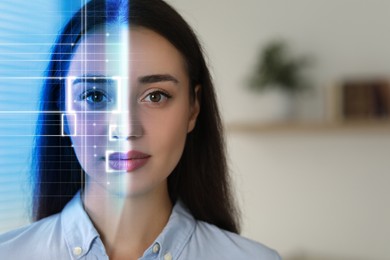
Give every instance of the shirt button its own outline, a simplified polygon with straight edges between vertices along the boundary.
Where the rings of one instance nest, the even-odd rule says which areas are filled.
[[[155,243],[152,249],[153,253],[157,254],[158,253],[160,249],[160,245],[157,243]]]
[[[172,255],[169,253],[168,253],[164,255],[164,260],[172,260]]]
[[[82,249],[81,247],[74,247],[73,249],[73,253],[76,257],[77,256],[81,255],[83,250]]]

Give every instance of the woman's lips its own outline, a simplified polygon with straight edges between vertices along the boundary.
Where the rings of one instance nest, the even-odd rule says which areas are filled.
[[[143,166],[146,164],[151,156],[138,151],[133,150],[126,153],[116,152],[109,154],[108,158],[109,162],[109,167],[113,170],[121,171],[125,171],[129,172],[134,171]]]

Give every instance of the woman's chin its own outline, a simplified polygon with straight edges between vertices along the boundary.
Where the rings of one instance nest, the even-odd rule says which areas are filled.
[[[144,196],[148,196],[146,195],[154,192],[152,191],[156,188],[152,185],[148,185],[140,180],[135,180],[130,177],[128,173],[124,172],[126,173],[115,176],[115,178],[111,178],[107,179],[107,181],[98,183],[101,188],[101,193],[105,193],[109,196],[111,195],[116,197],[129,198],[138,198]]]

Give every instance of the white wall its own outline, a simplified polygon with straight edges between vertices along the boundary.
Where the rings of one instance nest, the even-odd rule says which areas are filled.
[[[275,134],[249,134],[228,132],[228,143],[231,169],[236,181],[238,198],[243,210],[244,234],[277,249],[285,259],[390,259],[390,250],[388,244],[390,240],[390,176],[389,172],[390,134],[378,134],[374,132],[324,132],[317,133],[286,132]],[[252,0],[238,1],[228,0],[168,0],[195,28],[205,46],[215,80],[225,123],[257,119],[258,97],[245,90],[244,83],[254,64],[258,49],[276,36],[288,40],[295,54],[311,54],[316,64],[309,70],[315,91],[301,99],[297,116],[298,120],[321,121],[325,119],[325,89],[335,81],[350,77],[377,76],[388,76],[390,69],[390,1],[370,0],[317,1],[307,0],[282,1]]]
[[[389,188],[390,178],[388,171],[390,164],[388,157],[390,153],[390,135],[386,134],[377,136],[363,133],[352,133],[332,132],[334,133],[286,134],[265,134],[257,135],[229,134],[229,143],[232,171],[237,183],[237,192],[240,202],[243,207],[244,234],[278,249],[285,258],[302,255],[299,259],[390,259],[390,249],[388,245],[390,239],[390,193]]]
[[[388,50],[390,45],[390,1],[384,0],[332,0],[328,1],[296,0],[292,1],[250,0],[239,1],[235,0],[169,0],[195,28],[203,42],[209,57],[224,111],[225,118],[228,122],[239,120],[252,119],[257,106],[257,98],[245,90],[244,83],[255,62],[257,50],[263,46],[270,40],[276,38],[282,38],[288,40],[292,49],[298,54],[309,54],[316,60],[311,72],[313,84],[318,90],[305,100],[305,104],[298,115],[304,119],[323,119],[323,88],[334,81],[348,76],[381,75],[389,73],[390,69],[390,54]]]

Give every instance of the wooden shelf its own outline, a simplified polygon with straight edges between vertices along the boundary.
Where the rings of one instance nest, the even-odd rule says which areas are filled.
[[[227,133],[288,133],[292,132],[301,133],[318,133],[341,132],[375,133],[382,134],[390,134],[390,120],[370,120],[368,121],[359,121],[337,122],[294,122],[272,123],[250,123],[246,122],[228,123],[225,125]]]

